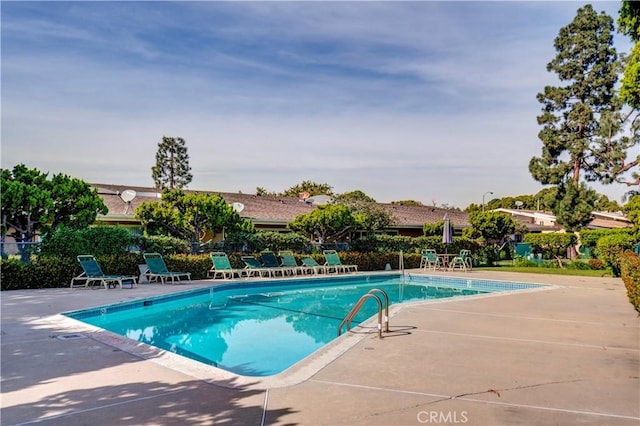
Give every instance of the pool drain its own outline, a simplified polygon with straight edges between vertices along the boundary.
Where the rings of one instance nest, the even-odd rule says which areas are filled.
[[[57,339],[62,340],[72,340],[86,338],[86,336],[79,334],[64,334],[66,335],[62,335],[56,336]]]

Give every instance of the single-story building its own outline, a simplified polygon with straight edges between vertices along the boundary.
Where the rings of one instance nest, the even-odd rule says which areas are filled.
[[[184,190],[185,192],[206,193],[220,196],[238,211],[241,217],[251,220],[257,229],[280,232],[288,232],[287,223],[293,221],[296,216],[310,212],[329,197],[311,197],[306,199],[291,197],[263,196],[254,194]],[[95,183],[90,184],[96,189],[109,210],[108,214],[97,218],[97,223],[123,226],[136,230],[141,230],[141,223],[133,217],[135,209],[144,202],[155,202],[161,200],[161,191],[151,187],[141,187]],[[423,235],[423,224],[428,223],[436,223],[443,220],[446,213],[449,217],[456,235],[461,235],[462,229],[470,226],[468,213],[459,210],[423,205],[408,205],[385,203],[377,203],[393,215],[395,224],[382,232],[387,234],[417,237]],[[525,224],[530,232],[551,232],[563,230],[552,213],[533,210],[500,208],[492,210],[512,215],[515,219]],[[634,225],[621,213],[593,212],[593,219],[588,228],[593,229],[610,229],[628,227]]]
[[[299,215],[309,213],[318,206],[319,197],[311,197],[307,199],[287,197],[263,196],[252,194],[184,190],[185,193],[195,192],[222,196],[228,204],[235,206],[241,217],[252,220],[257,230],[288,232],[286,225]],[[144,202],[155,202],[161,200],[161,192],[155,188],[94,183],[90,185],[95,188],[109,210],[107,215],[99,216],[96,223],[118,225],[135,229],[141,229],[140,222],[134,218],[135,209]],[[416,237],[423,235],[423,224],[428,223],[436,223],[443,220],[444,216],[448,214],[455,233],[460,234],[462,229],[470,226],[467,212],[422,205],[405,205],[386,203],[378,203],[395,217],[395,224],[384,232],[390,234]]]

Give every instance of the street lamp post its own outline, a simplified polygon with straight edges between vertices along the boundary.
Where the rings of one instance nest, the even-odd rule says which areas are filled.
[[[485,196],[488,194],[494,195],[492,191],[488,191],[484,193],[482,197],[482,210],[484,213],[485,209]]]

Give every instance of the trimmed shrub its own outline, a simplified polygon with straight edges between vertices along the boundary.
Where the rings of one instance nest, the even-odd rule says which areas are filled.
[[[141,252],[154,253],[159,253],[163,255],[170,254],[187,254],[191,253],[191,248],[188,241],[169,236],[133,236],[133,244],[137,246]]]
[[[597,246],[600,258],[604,261],[607,266],[611,267],[612,271],[615,276],[620,276],[620,264],[619,264],[622,253],[628,250],[632,250],[635,243],[635,239],[631,235],[620,233],[613,234],[604,236],[598,239]]]
[[[544,259],[551,259],[557,256],[560,257],[566,257],[567,247],[575,246],[577,239],[576,235],[572,233],[527,233],[524,238],[524,242],[530,244],[535,253],[542,253]]]
[[[49,288],[68,287],[72,278],[80,273],[75,269],[79,267],[77,260],[68,258],[40,257],[29,263],[21,262],[16,259],[0,260],[0,290],[34,289]]]
[[[598,229],[592,230],[586,229],[580,231],[580,241],[582,245],[588,247],[593,257],[600,257],[597,249],[597,245],[598,241],[601,237],[610,235],[619,234],[623,234],[633,236],[636,234],[634,228],[624,228],[620,229]]]
[[[622,254],[620,258],[621,276],[626,288],[629,301],[640,315],[640,257],[633,252],[627,251]]]
[[[589,259],[588,262],[590,269],[595,270],[600,270],[605,269],[605,264],[602,260],[598,259]]]
[[[85,254],[91,254],[95,256],[106,255],[113,255],[122,254],[126,252],[132,241],[132,237],[128,230],[118,227],[105,226],[99,227],[80,229],[73,229],[66,227],[59,227],[55,231],[44,238],[41,246],[40,255],[46,257],[56,257],[71,258],[75,260],[78,255]]]

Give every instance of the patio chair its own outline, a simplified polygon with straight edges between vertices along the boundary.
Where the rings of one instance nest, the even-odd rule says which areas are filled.
[[[83,270],[83,271],[79,276],[72,278],[70,288],[82,287],[87,288],[94,282],[96,282],[104,286],[105,289],[118,285],[123,289],[123,283],[128,282],[132,289],[137,283],[135,276],[119,275],[105,275],[102,270],[99,264],[93,255],[80,255],[76,257]],[[84,285],[78,284],[84,281]]]
[[[310,257],[306,257],[301,259],[304,268],[306,268],[308,274],[309,273],[316,274],[325,273],[327,272],[327,268],[323,265],[319,264],[316,260]]]
[[[263,277],[267,276],[269,277],[273,277],[275,272],[272,268],[267,268],[254,257],[252,256],[242,256],[241,259],[245,265],[245,269],[247,273],[247,277]]]
[[[353,264],[354,265],[343,264],[336,250],[324,250],[323,253],[326,260],[325,266],[327,266],[327,270],[329,273],[333,269],[336,273],[343,272],[357,272],[357,265]]]
[[[281,260],[282,267],[290,268],[294,275],[304,275],[309,270],[303,266],[299,266],[294,255],[292,251],[280,251],[278,254]]]
[[[160,280],[163,285],[169,280],[170,280],[172,284],[182,281],[183,276],[184,277],[191,281],[191,274],[188,272],[181,272],[169,271],[161,254],[157,253],[144,253],[143,256],[148,267],[149,271],[146,273],[150,282]]]
[[[466,272],[470,269],[471,253],[469,250],[461,250],[457,256],[453,257],[449,265],[449,270],[454,270],[457,268]]]
[[[260,257],[265,268],[270,268],[275,274],[279,274],[283,277],[286,275],[293,275],[293,272],[291,268],[282,266],[279,259],[273,251],[268,250],[264,250],[260,253]]]
[[[222,252],[211,252],[210,255],[213,264],[212,268],[208,271],[207,276],[215,279],[219,277],[226,279],[232,279],[236,276],[239,278],[249,275],[245,269],[237,269],[233,268],[226,253]]]
[[[421,249],[421,258],[420,269],[431,269],[436,270],[440,266],[442,266],[442,263],[440,257],[438,257],[437,252],[433,249]]]

